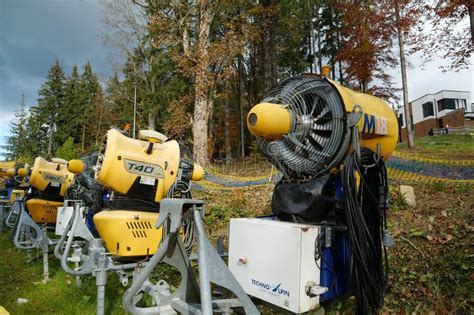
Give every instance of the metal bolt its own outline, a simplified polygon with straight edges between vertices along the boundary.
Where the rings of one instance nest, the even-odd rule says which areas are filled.
[[[239,257],[238,262],[239,260],[239,263],[243,264],[247,264],[248,261],[246,257]]]

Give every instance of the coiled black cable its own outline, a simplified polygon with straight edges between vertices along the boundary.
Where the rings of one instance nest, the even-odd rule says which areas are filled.
[[[182,230],[183,235],[182,239],[184,247],[189,256],[191,252],[193,243],[195,236],[195,225],[193,219],[193,211],[188,211],[183,215]],[[178,180],[170,188],[167,193],[167,198],[179,198],[192,199],[192,194],[190,186],[190,183],[182,180]],[[162,230],[163,238],[169,233],[169,223],[164,225]]]
[[[343,182],[345,209],[350,245],[350,286],[355,295],[357,302],[357,314],[364,314],[375,313],[383,304],[383,297],[386,286],[386,273],[388,269],[383,269],[385,255],[385,265],[389,268],[385,250],[382,252],[384,229],[386,225],[385,211],[388,197],[388,188],[387,173],[383,160],[378,158],[372,151],[366,148],[361,148],[360,163],[355,152],[347,157],[344,164]],[[357,180],[356,173],[361,181]]]

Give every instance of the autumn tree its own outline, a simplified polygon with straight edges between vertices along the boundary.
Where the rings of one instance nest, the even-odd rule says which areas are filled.
[[[194,157],[199,164],[206,165],[208,161],[208,148],[209,122],[215,98],[216,80],[232,60],[242,51],[243,39],[239,36],[235,26],[240,20],[240,12],[235,10],[235,4],[224,1],[215,1],[203,0],[191,3],[180,1],[168,3],[139,3],[135,1],[138,5],[145,6],[151,13],[151,23],[150,28],[153,45],[157,47],[166,47],[180,70],[192,83],[192,92],[194,100],[192,132]],[[213,21],[220,21],[214,25]]]
[[[346,72],[348,81],[353,87],[362,91],[371,93],[385,98],[389,98],[393,96],[393,91],[382,89],[377,86],[370,87],[370,83],[376,79],[383,83],[384,87],[391,87],[391,78],[386,71],[387,67],[392,67],[396,64],[396,60],[391,49],[393,45],[393,29],[391,23],[386,17],[387,7],[384,2],[368,0],[363,1],[338,3],[338,8],[342,14],[342,23],[341,34],[344,40],[343,45],[336,58],[346,63]]]
[[[396,0],[392,2],[393,9],[392,20],[394,22],[396,33],[398,39],[399,55],[400,66],[402,82],[403,100],[405,124],[407,133],[407,143],[409,148],[415,148],[414,135],[414,131],[412,127],[412,120],[409,111],[409,98],[407,76],[407,68],[405,40],[406,36],[415,26],[419,18],[420,12],[418,0]]]
[[[426,1],[420,1],[422,5],[420,9],[423,13],[421,21],[418,25],[418,29],[417,40],[414,44],[415,51],[421,51],[426,60],[430,60],[437,55],[450,62],[449,67],[443,67],[443,69],[452,68],[456,70],[468,68],[470,66],[474,43],[474,2],[471,0],[430,0]]]

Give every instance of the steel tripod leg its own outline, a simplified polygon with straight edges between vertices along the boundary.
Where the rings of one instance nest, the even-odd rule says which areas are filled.
[[[4,222],[5,218],[4,209],[4,205],[1,205],[0,208],[0,235],[2,234],[3,230]]]
[[[23,239],[24,243],[28,245],[30,244],[27,242],[31,242],[32,235],[31,230],[29,226],[25,226],[24,228]],[[30,248],[29,248],[26,250],[27,254],[27,262],[29,263],[33,261],[32,253],[32,249]]]
[[[104,314],[105,306],[105,287],[107,280],[106,258],[105,255],[101,255],[98,260],[97,272],[95,274],[96,280],[97,292],[96,311],[97,315],[102,315]]]
[[[202,314],[212,314],[212,309],[211,282],[228,289],[233,292],[241,303],[244,309],[246,314],[259,314],[259,311],[240,285],[228,268],[220,256],[216,251],[207,238],[205,233],[201,217],[201,211],[194,209],[194,221],[197,229],[199,265],[199,271]]]
[[[42,251],[43,257],[43,282],[46,283],[50,280],[49,277],[49,264],[48,260],[49,250],[49,239],[47,234],[47,230],[46,226],[42,226],[42,237],[40,246]]]

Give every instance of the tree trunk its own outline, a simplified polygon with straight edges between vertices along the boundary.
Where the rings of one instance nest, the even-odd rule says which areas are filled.
[[[193,133],[193,143],[194,157],[197,163],[205,167],[208,163],[208,158],[207,154],[208,148],[207,144],[208,136],[209,105],[208,101],[210,88],[209,67],[209,58],[208,54],[210,26],[212,22],[214,14],[212,1],[202,1],[199,5],[199,31],[198,40],[196,43],[198,62],[195,80],[195,97]]]
[[[207,145],[208,143],[207,153],[208,158],[209,156],[209,161],[211,160],[214,154],[216,139],[217,141],[216,133],[214,117],[214,99],[212,98],[208,98],[207,103],[208,101],[208,116],[207,120],[208,124],[208,138]],[[214,91],[211,92],[213,93],[209,93],[209,94],[214,95]]]
[[[474,45],[474,3],[471,2],[468,9],[469,11],[470,20],[471,38],[471,44]]]
[[[404,47],[404,43],[403,32],[400,23],[400,15],[398,3],[395,0],[394,4],[395,8],[395,13],[397,28],[397,33],[399,42],[400,58],[400,63],[402,78],[403,97],[404,107],[405,123],[407,132],[407,136],[408,148],[415,148],[414,138],[414,134],[412,128],[412,123],[409,108],[408,91],[407,82],[406,65]]]
[[[308,5],[308,9],[310,13],[309,16],[309,26],[310,24],[309,32],[310,30],[309,41],[308,45],[309,47],[309,55],[313,57],[313,61],[314,60],[315,49],[314,48],[314,34],[313,15],[313,8],[309,0],[307,3]],[[314,73],[313,71],[313,67],[315,67],[314,61],[310,65],[310,73]]]
[[[156,113],[155,113],[151,111],[148,114],[148,129],[151,130],[155,131],[156,129]]]
[[[207,119],[208,115],[207,92],[206,83],[204,78],[205,74],[201,72],[196,74],[195,85],[195,91],[194,118],[192,132],[193,130],[193,149],[195,161],[199,164],[203,166],[207,165],[208,159],[207,154],[208,126]]]
[[[232,161],[232,149],[230,135],[230,124],[229,119],[230,121],[230,115],[229,102],[227,99],[224,103],[224,116],[225,122],[224,120],[225,146],[225,152],[226,164],[229,165]]]
[[[317,55],[317,61],[319,69],[319,73],[323,72],[322,71],[322,55],[321,50],[322,46],[321,39],[321,30],[320,26],[319,13],[317,16],[317,46],[318,50]]]
[[[272,88],[277,82],[277,67],[276,58],[275,35],[275,21],[276,17],[272,14],[266,22],[266,27],[263,44],[264,54],[264,92],[266,92]],[[277,0],[265,0],[261,3],[268,9],[274,10],[274,6],[277,4]]]
[[[86,131],[85,121],[83,122],[82,131],[82,137],[81,148],[81,152],[84,152],[85,148],[85,129]]]
[[[241,56],[239,56],[238,59],[238,93],[237,91],[238,98],[238,102],[240,114],[240,153],[242,158],[246,157],[245,156],[245,149],[244,132],[245,125],[244,120],[245,122],[244,114],[242,98],[242,65]]]
[[[207,90],[204,82],[200,75],[197,74],[195,84],[195,95],[194,118],[193,129],[192,127],[193,135],[193,145],[194,157],[197,163],[202,166],[206,166],[208,161],[207,152],[208,124],[208,117]]]
[[[48,159],[52,158],[52,154],[53,140],[53,135],[54,131],[53,130],[54,126],[51,124],[49,127],[49,135],[47,151],[47,155]]]
[[[148,129],[151,130],[155,131],[156,129],[156,122],[157,114],[158,113],[154,112],[153,108],[149,108],[148,117]],[[150,87],[150,92],[151,90],[152,95],[154,95],[156,91],[156,77],[153,76],[153,73],[151,79],[150,77],[148,78]]]

